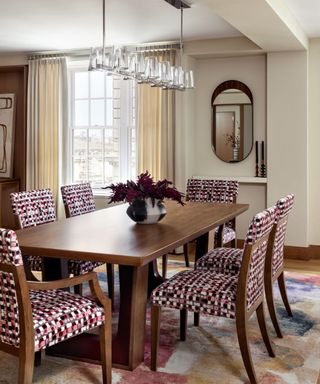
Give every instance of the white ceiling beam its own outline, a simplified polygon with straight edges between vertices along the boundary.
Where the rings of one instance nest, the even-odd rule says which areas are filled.
[[[298,23],[283,1],[275,0],[199,0],[199,2],[206,4],[215,12],[257,45],[266,52],[294,50],[303,50],[308,48],[308,39]]]

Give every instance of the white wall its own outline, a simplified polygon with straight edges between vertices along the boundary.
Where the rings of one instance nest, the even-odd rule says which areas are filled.
[[[195,72],[196,89],[192,91],[186,91],[183,95],[179,95],[178,108],[182,98],[184,102],[183,107],[177,113],[177,127],[178,131],[176,143],[177,158],[176,179],[176,186],[182,190],[186,189],[186,180],[193,175],[224,176],[255,176],[255,159],[254,148],[248,158],[241,162],[232,164],[221,161],[212,150],[211,139],[212,120],[211,111],[211,96],[216,87],[221,83],[227,80],[239,80],[249,87],[253,95],[254,121],[254,140],[266,140],[266,109],[265,56],[250,56],[245,57],[198,59],[192,62]],[[237,222],[238,238],[244,238],[251,218],[257,211],[262,210],[266,207],[266,189],[265,185],[241,184],[238,202],[251,204],[249,210],[240,216]]]
[[[269,206],[280,197],[288,193],[295,193],[295,204],[293,212],[290,216],[286,238],[286,244],[296,246],[308,246],[308,154],[307,150],[308,136],[307,102],[308,98],[307,89],[307,75],[308,71],[307,60],[308,56],[306,51],[299,52],[292,52],[270,53],[267,57],[267,122],[268,144],[267,148],[268,160],[268,175],[267,202]],[[319,215],[315,210],[314,214]]]
[[[308,146],[309,162],[309,234],[308,238],[309,244],[315,245],[320,243],[320,212],[319,208],[320,194],[320,118],[319,110],[320,108],[320,39],[311,39],[309,46],[309,77],[308,84],[309,90],[308,94],[309,98],[308,100],[309,138]]]

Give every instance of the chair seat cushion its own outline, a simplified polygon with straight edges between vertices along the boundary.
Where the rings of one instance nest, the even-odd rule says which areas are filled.
[[[103,324],[104,320],[104,311],[94,301],[66,291],[58,290],[54,290],[40,291],[30,290],[30,297],[33,315],[33,321],[35,336],[35,350],[37,351],[52,345]]]
[[[103,264],[102,262],[89,261],[77,260],[69,260],[68,263],[68,273],[73,275],[76,276],[89,272],[93,271],[95,268]],[[38,256],[27,256],[27,262],[29,263],[31,271],[36,271],[41,272],[42,270],[42,257]]]
[[[216,273],[226,274],[234,276],[239,276],[242,260],[243,250],[236,248],[217,248],[210,251],[205,255],[200,258],[196,263],[196,269],[210,271]]]
[[[151,302],[155,305],[178,309],[185,309],[194,312],[199,312],[205,314],[231,318],[235,318],[235,309],[236,293],[238,278],[236,277],[213,273],[208,271],[196,270],[191,271],[184,271],[177,274],[163,283],[152,292],[151,298]]]
[[[225,224],[223,231],[222,240],[224,245],[228,243],[236,238],[236,233],[234,229],[226,225]],[[219,240],[218,239],[218,228],[216,228],[215,233],[215,241]]]
[[[93,271],[95,268],[105,263],[100,262],[92,261],[74,260],[69,260],[68,264],[68,268],[69,274],[73,274],[75,276],[81,275],[85,273]]]

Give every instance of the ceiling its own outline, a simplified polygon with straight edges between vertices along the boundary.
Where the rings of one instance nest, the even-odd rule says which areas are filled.
[[[80,49],[101,45],[102,35],[102,0],[11,0],[1,3],[0,22],[0,53],[29,52],[35,51]],[[180,35],[180,12],[164,0],[107,0],[106,22],[107,42],[115,44],[137,44],[178,40]],[[224,16],[224,12],[216,12],[216,5],[221,8],[220,2],[226,9],[233,1],[205,0],[186,0],[192,7],[184,11],[184,40],[193,40],[246,36],[253,41],[252,37],[245,27],[243,29],[236,21],[237,13],[230,18]],[[320,1],[314,0],[283,0],[284,4],[289,8],[308,37],[320,37]],[[273,2],[270,0],[256,0],[254,4]],[[252,21],[251,15],[246,15],[244,22]],[[272,26],[267,27],[272,31]]]

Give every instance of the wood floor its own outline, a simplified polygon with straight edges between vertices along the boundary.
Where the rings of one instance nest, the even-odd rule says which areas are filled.
[[[320,259],[316,259],[305,261],[307,260],[286,259],[285,262],[285,270],[294,272],[303,273],[309,273],[320,274]]]

